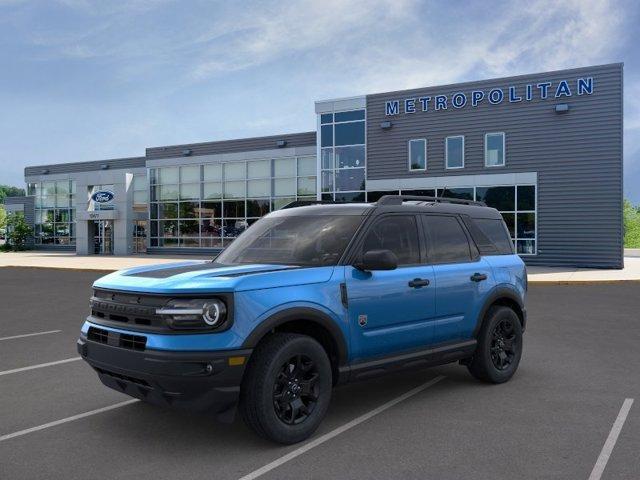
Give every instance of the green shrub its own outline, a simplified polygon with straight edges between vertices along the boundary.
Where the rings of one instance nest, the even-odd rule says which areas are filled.
[[[23,212],[17,212],[7,215],[7,244],[10,245],[12,250],[24,250],[25,248],[26,240],[33,234],[33,230],[26,222]]]
[[[624,224],[624,248],[640,248],[640,210],[638,207],[634,207],[629,200],[624,200],[623,210]]]

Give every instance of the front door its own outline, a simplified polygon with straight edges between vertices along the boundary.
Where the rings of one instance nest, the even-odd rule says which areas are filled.
[[[358,361],[377,356],[386,356],[407,350],[425,347],[432,343],[435,308],[435,285],[433,267],[424,264],[416,218],[412,215],[386,215],[374,221],[365,234],[358,252],[358,258],[366,251],[380,249],[391,250],[398,258],[398,268],[394,270],[363,272],[351,266],[345,267],[345,272],[348,300],[348,310],[351,334],[352,361]]]
[[[99,220],[94,222],[93,230],[94,232],[94,254],[103,254],[108,255],[113,254],[113,222],[110,220]]]

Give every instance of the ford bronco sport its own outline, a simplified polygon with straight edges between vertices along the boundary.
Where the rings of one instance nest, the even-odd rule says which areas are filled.
[[[267,215],[249,228],[212,261],[195,261],[132,268],[107,275],[94,282],[89,316],[82,327],[77,349],[107,386],[150,403],[212,413],[231,421],[237,405],[246,423],[261,436],[285,444],[303,441],[315,431],[328,409],[333,386],[406,367],[438,365],[458,361],[476,378],[491,383],[505,382],[513,376],[519,364],[526,321],[525,298],[527,282],[525,265],[516,254],[500,213],[480,203],[454,199],[389,195],[374,203],[292,205]]]

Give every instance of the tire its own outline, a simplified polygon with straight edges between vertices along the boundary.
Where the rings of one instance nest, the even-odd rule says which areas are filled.
[[[329,406],[332,390],[332,371],[330,361],[323,347],[315,340],[309,336],[290,333],[276,333],[269,336],[258,345],[251,356],[241,387],[240,402],[240,412],[246,424],[260,436],[281,444],[293,444],[309,438],[315,431],[323,419]]]
[[[472,376],[479,380],[495,384],[507,382],[516,372],[522,355],[523,339],[521,323],[518,316],[511,308],[503,306],[495,306],[490,308],[486,315],[478,337],[478,343],[476,351],[467,367]]]

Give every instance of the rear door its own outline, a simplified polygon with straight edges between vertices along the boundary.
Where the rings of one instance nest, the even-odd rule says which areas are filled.
[[[394,270],[363,272],[351,266],[344,267],[348,297],[348,307],[353,357],[355,361],[376,356],[386,356],[410,349],[429,346],[433,340],[433,321],[435,313],[435,296],[433,266],[423,264],[425,256],[419,232],[419,218],[411,214],[388,214],[376,218],[363,234],[356,248],[356,258],[360,258],[363,253],[370,250],[385,249],[392,251],[398,258],[398,268]]]
[[[422,215],[421,220],[427,242],[427,251],[430,264],[433,265],[436,284],[436,319],[434,323],[434,343],[446,343],[470,339],[476,324],[477,316],[485,298],[495,283],[490,265],[482,259],[461,220],[457,215]]]

